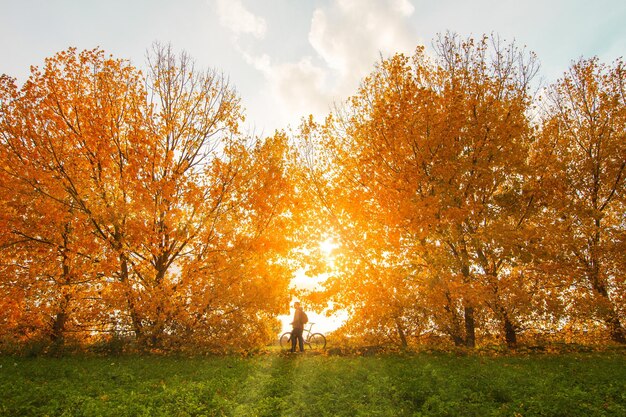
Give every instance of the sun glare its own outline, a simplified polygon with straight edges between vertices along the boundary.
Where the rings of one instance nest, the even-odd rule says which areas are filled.
[[[315,332],[320,332],[326,334],[326,335],[342,326],[348,318],[348,314],[344,309],[327,316],[325,310],[319,313],[309,309],[306,309],[310,324],[306,326],[308,327],[312,324]],[[281,334],[292,329],[291,323],[293,319],[294,312],[293,307],[290,311],[290,314],[286,315],[282,315],[278,317],[281,322],[282,326],[280,334]],[[294,300],[291,304],[293,305]]]
[[[325,240],[320,242],[319,244],[319,248],[322,253],[327,257],[330,257],[333,251],[334,250],[338,248],[339,246],[332,238],[328,238]]]
[[[330,306],[319,313],[308,309],[307,313],[310,323],[314,323],[315,330],[319,332],[326,333],[332,332],[344,324],[348,317],[347,312],[343,310],[337,311],[333,314],[327,315],[327,312]],[[325,273],[314,276],[310,276],[305,273],[305,269],[299,269],[295,274],[291,281],[291,287],[296,290],[313,291],[318,291],[323,289],[324,281],[328,278],[329,274]],[[319,241],[319,249],[321,253],[326,259],[326,261],[331,268],[334,266],[334,252],[341,246],[331,237]],[[292,307],[290,313],[286,315],[282,315],[278,317],[282,324],[281,333],[290,330],[294,312]],[[292,306],[294,302],[299,300],[293,298],[290,304]]]

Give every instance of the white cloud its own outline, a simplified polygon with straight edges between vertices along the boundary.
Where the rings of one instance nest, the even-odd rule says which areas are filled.
[[[311,45],[322,61],[318,68],[324,75],[323,87],[312,92],[311,99],[313,103],[325,101],[326,105],[323,110],[328,111],[332,100],[343,101],[350,95],[355,93],[360,81],[371,72],[381,55],[388,56],[397,52],[412,53],[417,43],[408,19],[414,12],[414,6],[407,0],[333,0],[328,6],[316,8],[313,13],[308,39]]]
[[[247,63],[262,73],[266,81],[261,93],[265,102],[263,108],[268,114],[263,115],[264,121],[274,124],[274,128],[283,128],[288,124],[297,122],[299,118],[311,114],[320,117],[328,112],[333,98],[325,87],[328,76],[328,70],[313,63],[311,56],[305,56],[294,62],[274,63],[269,55],[264,54],[257,57],[239,49]]]
[[[352,89],[357,85],[359,80],[371,71],[380,54],[384,56],[399,52],[410,53],[416,45],[407,19],[414,11],[413,6],[406,0],[336,0],[328,7],[316,9],[312,18],[309,41],[328,67],[338,71],[340,84]]]
[[[399,12],[408,17],[412,15],[415,10],[414,6],[407,0],[391,0],[391,5],[393,9]]]
[[[315,104],[315,98],[325,89],[326,71],[322,68],[313,64],[311,57],[307,56],[302,57],[298,62],[272,63],[270,56],[266,54],[255,56],[240,49],[247,63],[262,73],[267,81],[270,91],[285,107],[294,110],[306,111],[306,105],[313,104],[313,108],[308,111],[327,110],[327,97],[323,95],[324,99],[320,100]]]
[[[264,38],[267,28],[266,21],[262,18],[255,15],[245,8],[240,0],[217,0],[217,11],[221,24],[229,29],[236,35],[243,34],[250,34],[259,39]]]
[[[272,73],[268,74],[267,78],[274,92],[282,104],[285,111],[293,112],[295,117],[299,117],[304,116],[310,113],[320,115],[327,112],[332,101],[332,97],[329,93],[325,91],[325,85],[327,78],[327,71],[313,63],[311,57],[304,57],[295,63],[284,63],[276,65],[272,69]]]
[[[343,101],[356,92],[361,79],[371,72],[381,55],[385,57],[397,52],[412,53],[417,41],[408,19],[416,10],[409,0],[332,0],[328,5],[315,8],[311,18],[308,40],[315,54],[297,57],[291,61],[279,62],[266,53],[251,52],[242,48],[236,37],[234,43],[247,63],[263,74],[266,83],[261,89],[266,104],[263,111],[268,114],[255,115],[255,119],[268,120],[275,124],[272,129],[296,123],[303,117],[312,114],[317,118],[322,118],[330,111],[333,102]],[[257,33],[265,33],[265,22],[244,9],[239,1],[218,0],[221,22],[236,34],[248,33],[258,37]]]

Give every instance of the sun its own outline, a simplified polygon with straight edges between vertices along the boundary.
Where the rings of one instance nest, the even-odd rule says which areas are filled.
[[[315,331],[326,333],[331,332],[342,326],[348,318],[348,314],[346,310],[339,310],[327,315],[327,311],[333,307],[331,301],[326,308],[321,312],[317,312],[311,309],[307,310],[310,323],[315,323]],[[313,291],[318,291],[323,289],[324,281],[329,278],[329,273],[324,273],[314,276],[307,275],[305,269],[303,268],[296,271],[291,281],[291,287],[296,290]],[[320,253],[325,258],[329,268],[333,269],[336,252],[336,250],[342,246],[331,237],[319,241],[318,246]],[[291,330],[291,323],[293,320],[293,309],[289,314],[277,316],[282,324],[281,334],[286,331]],[[290,305],[299,300],[295,297],[291,299]]]
[[[319,248],[322,253],[327,258],[331,258],[331,257],[333,250],[337,249],[340,246],[332,239],[334,238],[327,238],[319,243]]]

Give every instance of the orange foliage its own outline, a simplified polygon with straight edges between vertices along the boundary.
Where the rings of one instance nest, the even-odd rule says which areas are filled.
[[[558,204],[571,204],[572,196],[583,191],[561,188],[559,175],[572,175],[575,169],[559,166],[560,153],[536,137],[555,139],[547,124],[543,131],[530,118],[534,104],[529,85],[538,68],[535,57],[512,45],[502,45],[498,39],[460,40],[452,34],[436,40],[436,56],[430,60],[421,47],[411,58],[399,54],[380,63],[372,74],[364,80],[358,94],[330,116],[324,126],[304,125],[301,136],[304,145],[318,149],[308,154],[323,154],[331,166],[310,164],[312,175],[317,177],[318,197],[345,251],[326,284],[325,297],[353,314],[342,331],[367,340],[390,341],[403,345],[435,335],[446,335],[457,345],[475,346],[477,338],[486,343],[499,338],[514,347],[523,334],[562,331],[579,318],[571,303],[582,284],[565,280],[553,263],[562,257],[556,242],[573,242],[563,228],[548,227],[544,220],[557,218],[563,210]],[[605,124],[606,152],[613,152],[614,160],[606,162],[606,198],[622,201],[624,178],[620,176],[624,166],[623,140],[623,98],[616,97],[616,83],[610,96],[598,88],[589,92],[615,114],[615,127]],[[623,292],[617,284],[625,269],[615,263],[605,267],[612,283],[604,300],[618,299]],[[623,245],[624,218],[618,214],[610,225],[615,235],[610,245]],[[623,303],[615,303],[609,320],[623,332],[622,323],[614,317],[623,315]],[[611,80],[623,82],[623,71],[619,63]],[[582,161],[585,156],[569,154],[568,163]],[[604,302],[596,297],[592,304],[605,312]],[[615,261],[625,257],[602,250]],[[554,108],[547,119],[560,116]],[[581,239],[588,242],[591,236],[582,234]],[[576,144],[571,137],[565,143]]]
[[[510,347],[525,341],[603,339],[624,343],[626,250],[626,131],[625,70],[621,60],[609,67],[594,59],[579,61],[538,99],[530,89],[538,67],[534,55],[494,37],[460,40],[455,34],[437,38],[433,58],[420,46],[412,57],[397,55],[380,62],[354,95],[320,124],[305,118],[293,139],[281,131],[264,139],[248,137],[239,130],[244,117],[238,95],[217,71],[197,72],[187,54],[175,55],[169,46],[154,45],[145,76],[126,61],[107,57],[102,50],[62,52],[49,59],[19,88],[11,77],[0,76],[0,342],[21,346],[35,340],[55,345],[127,339],[143,350],[242,350],[262,345],[276,336],[277,316],[286,311],[291,294],[290,279],[300,267],[310,276],[328,276],[321,289],[297,294],[314,309],[347,310],[350,319],[340,331],[344,337],[369,344],[392,343],[402,346],[445,339],[448,344],[470,346],[505,341]],[[339,243],[330,260],[319,245],[326,238]]]
[[[246,348],[272,338],[275,317],[284,306],[284,295],[292,272],[282,260],[288,248],[290,226],[284,215],[292,195],[287,177],[285,136],[279,134],[264,141],[248,139],[238,133],[238,124],[242,119],[236,94],[216,72],[199,73],[192,71],[192,61],[186,56],[175,57],[169,48],[154,46],[149,76],[145,78],[125,61],[106,58],[102,51],[65,51],[48,60],[43,70],[36,69],[21,89],[3,77],[2,104],[2,202],[5,215],[2,222],[4,295],[14,294],[15,303],[8,306],[3,334],[45,338],[58,343],[69,337],[84,341],[110,336],[131,337],[144,348]]]
[[[550,208],[540,220],[540,226],[551,231],[546,240],[549,252],[545,263],[566,283],[569,300],[567,308],[574,325],[591,331],[598,321],[606,326],[613,341],[626,344],[626,331],[624,326],[626,307],[624,303],[626,260],[624,255],[626,199],[626,99],[624,87],[626,69],[620,59],[611,67],[601,64],[595,58],[575,63],[559,82],[549,88],[547,95],[547,111],[544,117],[540,145],[553,186],[548,196]]]

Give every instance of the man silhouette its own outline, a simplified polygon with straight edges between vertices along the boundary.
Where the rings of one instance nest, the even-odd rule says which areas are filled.
[[[292,323],[291,342],[292,346],[291,348],[291,352],[296,352],[296,344],[298,344],[300,352],[304,352],[304,341],[303,337],[304,323],[304,313],[299,302],[295,302],[294,305],[295,310],[294,317]]]

